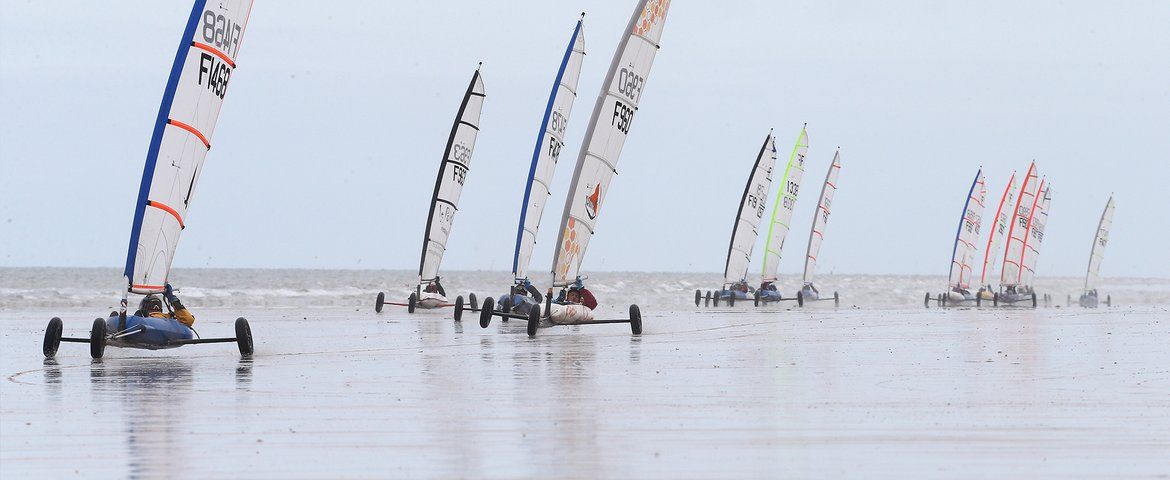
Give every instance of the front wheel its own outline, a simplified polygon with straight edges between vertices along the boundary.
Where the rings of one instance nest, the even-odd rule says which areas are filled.
[[[384,292],[379,292],[376,298],[375,309],[376,313],[381,313],[383,309],[385,302],[385,296]]]
[[[707,291],[704,298],[704,306],[709,308],[711,300],[712,296],[712,292],[711,291]]]
[[[797,296],[796,297],[799,308],[804,306],[804,299],[803,292],[798,292]]]
[[[237,343],[241,356],[246,358],[251,356],[254,351],[253,339],[248,321],[244,317],[239,317],[235,322],[235,330]]]
[[[540,305],[535,305],[529,310],[527,322],[527,333],[529,337],[535,337],[538,329],[541,313]]]
[[[1107,295],[1106,301],[1106,305],[1109,307],[1111,307],[1111,295]]]
[[[416,293],[411,293],[408,299],[408,313],[412,314],[415,312],[418,300]]]
[[[930,298],[929,292],[926,292],[924,300],[924,306],[925,308],[929,308],[929,304]]]
[[[480,313],[480,321],[479,323],[481,327],[486,329],[490,324],[494,309],[494,300],[490,296],[485,298]]]
[[[730,307],[734,307],[736,298],[736,295],[734,291],[732,291],[728,299],[728,306]]]
[[[63,328],[63,323],[60,318],[54,317],[49,322],[45,333],[43,345],[43,353],[46,358],[53,358],[58,350],[61,340]]]
[[[702,301],[702,295],[701,291],[697,289],[695,292],[695,305],[696,307],[700,306],[700,302]]]
[[[634,335],[640,335],[642,332],[642,321],[639,307],[635,303],[629,307],[629,317],[631,326],[631,330]]]
[[[454,307],[454,319],[456,322],[460,322],[463,313],[464,305],[462,296],[457,296]]]
[[[94,321],[90,334],[90,349],[91,357],[95,359],[99,359],[103,357],[106,343],[106,335],[107,329],[105,319],[99,318]]]
[[[469,293],[469,302],[470,306],[473,310],[478,308],[478,302],[475,293]]]
[[[753,298],[755,307],[758,307],[760,303],[760,299],[761,295],[759,290],[758,289],[755,293]]]
[[[994,307],[998,307],[999,294],[997,292],[993,294],[993,305]]]
[[[1037,307],[1037,295],[1034,293],[1033,292],[1031,296],[1032,302],[1032,307],[1035,308]]]
[[[834,294],[834,305],[835,307],[839,307],[839,296],[838,292],[835,291]]]

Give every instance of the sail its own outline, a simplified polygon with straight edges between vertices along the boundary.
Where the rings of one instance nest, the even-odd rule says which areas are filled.
[[[1037,205],[1028,228],[1028,234],[1025,240],[1024,256],[1021,263],[1022,267],[1020,285],[1032,285],[1043,239],[1053,192],[1051,183],[1042,179]]]
[[[566,201],[553,262],[553,284],[562,286],[577,279],[589,241],[595,230],[598,214],[605,205],[604,200],[616,171],[616,166],[646,85],[649,73],[657,52],[670,2],[669,0],[640,0],[620,41],[589,122]]]
[[[777,151],[773,135],[770,131],[762,145],[743,193],[733,228],[725,268],[724,283],[733,283],[745,280],[752,252],[758,236],[758,229],[766,208],[766,203],[771,186],[773,172],[777,158]]]
[[[515,279],[527,278],[527,271],[544,208],[550,195],[550,186],[564,140],[567,125],[576,95],[584,54],[583,18],[577,22],[556,76],[542,120],[531,163],[530,171],[521,209],[512,271]]]
[[[485,96],[483,80],[478,68],[473,75],[460,106],[447,143],[436,181],[425,232],[419,271],[420,280],[426,281],[436,277],[442,260],[458,206],[459,198],[470,167],[471,160],[479,128],[480,116]]]
[[[216,123],[236,61],[252,4],[251,0],[222,0],[209,4],[204,0],[196,0],[190,13],[164,92],[151,137],[137,199],[124,272],[130,293],[161,293],[166,282],[181,233],[186,225],[188,211],[204,161],[210,148]]]
[[[977,251],[977,247],[987,189],[984,175],[980,167],[969,190],[958,226],[954,244],[948,283],[950,288],[969,289],[973,270],[972,265]]]
[[[994,273],[994,267],[1002,241],[1007,234],[1011,218],[1011,213],[1010,209],[1016,192],[1016,173],[1013,172],[997,206],[994,222],[987,241],[980,280],[980,286],[989,286],[989,280]]]
[[[779,184],[779,190],[773,208],[763,258],[762,281],[774,281],[777,275],[781,253],[788,231],[803,174],[805,158],[808,147],[807,127],[803,127],[799,135]]]
[[[1032,162],[1021,184],[1020,190],[1011,214],[1011,221],[1005,241],[1004,257],[1000,268],[1000,288],[1011,285],[1019,285],[1022,270],[1020,262],[1022,258],[1024,241],[1039,189],[1036,165]]]
[[[803,276],[803,281],[806,285],[812,283],[820,247],[823,240],[823,236],[831,210],[833,198],[837,189],[837,178],[841,167],[839,149],[834,155],[823,185],[817,209],[815,210],[806,253],[806,261]]]
[[[1098,273],[1103,256],[1104,249],[1108,241],[1115,206],[1114,206],[1112,195],[1108,200],[1100,219],[1091,252],[1084,288],[1086,292],[1096,289],[1099,277]]]

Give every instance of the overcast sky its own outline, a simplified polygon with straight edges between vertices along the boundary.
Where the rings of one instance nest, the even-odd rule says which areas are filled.
[[[839,273],[916,273],[945,275],[964,196],[980,164],[996,200],[1013,168],[1023,171],[1032,158],[1054,183],[1054,198],[1038,275],[1083,275],[1098,217],[1111,191],[1119,205],[1101,273],[1106,276],[1169,276],[1170,109],[1170,1],[898,1],[894,2],[674,0],[658,55],[582,270],[721,271],[739,198],[763,136],[774,126],[784,162],[802,123],[809,123],[809,164],[780,271],[799,273],[819,186],[836,146],[842,146],[843,169],[818,268]],[[567,185],[593,103],[635,1],[343,2],[326,9],[321,2],[257,0],[175,263],[176,267],[416,268],[433,182],[453,118],[476,63],[482,60],[487,95],[478,142],[443,269],[510,269],[520,201],[541,114],[577,14],[584,10],[587,60],[531,271],[547,273]],[[180,1],[3,1],[0,21],[0,266],[122,266],[144,157],[166,78],[190,5]],[[761,246],[757,246],[751,272],[758,272]]]

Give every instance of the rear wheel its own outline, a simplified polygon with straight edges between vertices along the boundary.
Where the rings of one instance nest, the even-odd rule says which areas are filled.
[[[529,310],[527,322],[527,334],[531,337],[535,337],[539,324],[541,312],[539,305],[535,305]]]
[[[710,306],[711,299],[712,297],[712,293],[711,291],[707,291],[704,298],[704,306]]]
[[[457,296],[456,301],[454,307],[454,320],[460,323],[463,312],[464,307],[463,296]]]
[[[803,292],[798,292],[796,297],[799,308],[804,306],[804,299]]]
[[[94,321],[90,334],[90,349],[91,357],[95,359],[99,359],[103,357],[106,343],[106,335],[107,329],[105,319],[99,318]]]
[[[235,322],[235,331],[238,348],[242,357],[249,357],[254,353],[253,340],[248,321],[244,317],[239,317]]]
[[[512,299],[511,295],[510,295],[500,302],[500,311],[505,315],[501,315],[501,322],[507,322],[510,318],[506,315],[511,313]]]
[[[469,302],[470,306],[473,310],[478,308],[478,302],[475,293],[469,293]]]
[[[485,298],[480,313],[480,324],[481,328],[487,328],[490,324],[494,309],[494,300],[490,296]]]
[[[1037,295],[1034,293],[1033,292],[1031,296],[1032,302],[1032,307],[1035,308],[1037,307]]]
[[[718,292],[714,292],[712,298],[713,305],[714,307],[718,307],[720,303],[720,298],[722,294],[721,290]]]
[[[998,306],[999,296],[998,292],[994,293],[993,294],[993,306],[997,307]]]
[[[379,292],[376,298],[375,309],[376,313],[381,313],[383,309],[385,302],[385,296],[384,292]]]
[[[640,335],[642,332],[642,321],[639,307],[635,303],[629,307],[629,317],[631,326],[631,330],[634,335]]]
[[[929,308],[929,304],[930,298],[929,292],[926,292],[924,300],[924,307]]]
[[[761,295],[759,290],[757,290],[754,295],[754,306],[757,307],[759,306],[760,300]]]
[[[735,291],[732,291],[728,299],[728,306],[730,307],[734,307],[735,303],[736,297]]]
[[[839,296],[838,292],[834,291],[834,305],[835,307],[839,307]]]
[[[49,322],[45,333],[43,345],[43,353],[46,358],[53,358],[58,350],[61,340],[63,328],[63,323],[58,317],[54,317]]]
[[[700,290],[696,290],[695,293],[695,306],[697,307],[699,306],[702,299],[702,294]]]
[[[1110,307],[1112,306],[1111,303],[1111,295],[1107,295],[1106,301],[1106,305]]]
[[[981,306],[982,295],[982,291],[976,294],[975,302],[976,300],[976,306],[979,307]]]
[[[411,293],[408,299],[408,313],[414,313],[416,309],[418,298],[415,293]]]

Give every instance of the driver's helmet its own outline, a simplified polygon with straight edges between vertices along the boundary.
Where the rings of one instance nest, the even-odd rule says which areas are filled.
[[[144,297],[140,303],[139,309],[146,313],[159,312],[163,310],[162,300],[154,294],[149,294]]]

